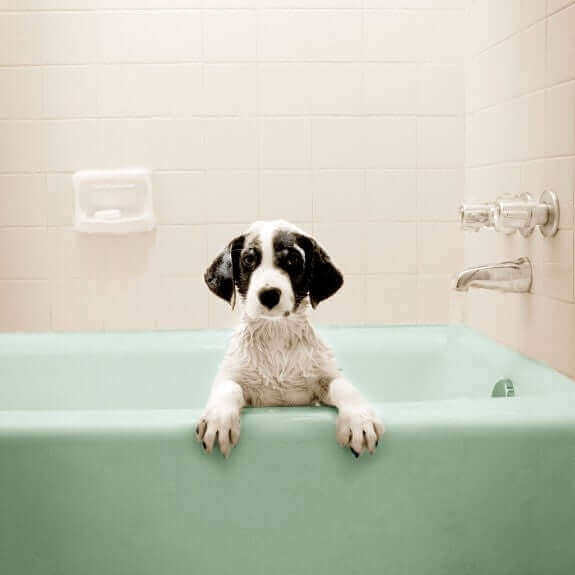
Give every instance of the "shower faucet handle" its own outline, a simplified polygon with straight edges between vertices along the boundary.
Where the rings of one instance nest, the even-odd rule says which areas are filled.
[[[543,203],[538,203],[528,194],[526,193],[516,198],[501,198],[496,201],[494,212],[494,218],[495,230],[507,233],[513,233],[516,229],[525,237],[529,236],[537,226],[541,226],[546,224],[549,218],[549,207]]]
[[[539,201],[535,201],[529,194],[525,193],[516,198],[501,198],[496,201],[494,212],[494,226],[496,230],[511,233],[517,230],[525,237],[529,236],[537,226],[544,237],[554,236],[557,231],[559,219],[559,206],[557,197],[554,192],[547,190],[541,194]]]
[[[518,230],[524,237],[528,237],[537,226],[544,237],[554,236],[558,229],[559,215],[559,206],[556,194],[550,190],[546,190],[541,194],[539,201],[535,201],[529,194],[523,194],[517,197],[501,197],[492,203],[478,203],[462,204],[460,208],[460,224],[463,229],[476,231],[483,228],[493,228],[497,231],[511,234]]]
[[[493,207],[493,218],[495,230],[508,234],[513,234],[517,229],[525,237],[531,234],[536,224],[535,212],[537,211],[538,215],[537,221],[543,224],[546,220],[547,214],[541,214],[531,196],[525,193],[517,197],[502,197],[498,198]]]
[[[463,230],[477,231],[485,227],[486,228],[493,227],[493,204],[481,203],[472,203],[468,204],[463,204],[460,206],[459,213],[460,224]]]

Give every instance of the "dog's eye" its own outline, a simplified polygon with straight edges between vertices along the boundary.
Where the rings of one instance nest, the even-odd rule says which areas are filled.
[[[246,252],[242,257],[242,262],[246,268],[252,268],[255,266],[256,262],[256,257],[254,253],[252,252]]]
[[[286,257],[285,261],[285,265],[290,268],[294,268],[298,266],[300,262],[299,258],[296,254],[292,253]]]

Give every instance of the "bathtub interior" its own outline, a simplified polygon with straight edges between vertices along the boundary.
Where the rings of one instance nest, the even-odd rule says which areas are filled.
[[[199,409],[206,400],[211,382],[225,349],[230,332],[200,330],[183,332],[72,334],[0,334],[0,410],[120,410]],[[573,382],[550,368],[526,358],[467,328],[460,326],[395,326],[391,327],[333,327],[320,329],[321,335],[333,348],[343,373],[354,381],[371,402],[415,402],[464,398],[489,398],[498,379],[511,378],[518,397],[573,393]]]

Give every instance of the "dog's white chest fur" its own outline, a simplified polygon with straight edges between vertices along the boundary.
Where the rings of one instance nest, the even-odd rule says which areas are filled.
[[[337,376],[338,371],[330,349],[322,342],[308,322],[303,312],[297,316],[277,321],[262,320],[257,322],[242,323],[234,334],[222,366],[224,373],[241,386],[247,403],[255,406],[286,405],[306,405],[323,399],[330,381]]]

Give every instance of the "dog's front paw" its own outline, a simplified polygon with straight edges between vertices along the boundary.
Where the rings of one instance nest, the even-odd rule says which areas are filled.
[[[336,422],[336,437],[339,444],[344,447],[349,447],[356,458],[358,457],[366,450],[373,454],[384,431],[384,426],[371,409],[367,406],[354,406],[340,409]]]
[[[196,427],[196,438],[201,442],[203,447],[206,452],[210,453],[217,442],[221,452],[225,457],[229,456],[231,449],[238,443],[240,432],[240,415],[238,410],[226,407],[217,406],[207,410],[201,418]]]

